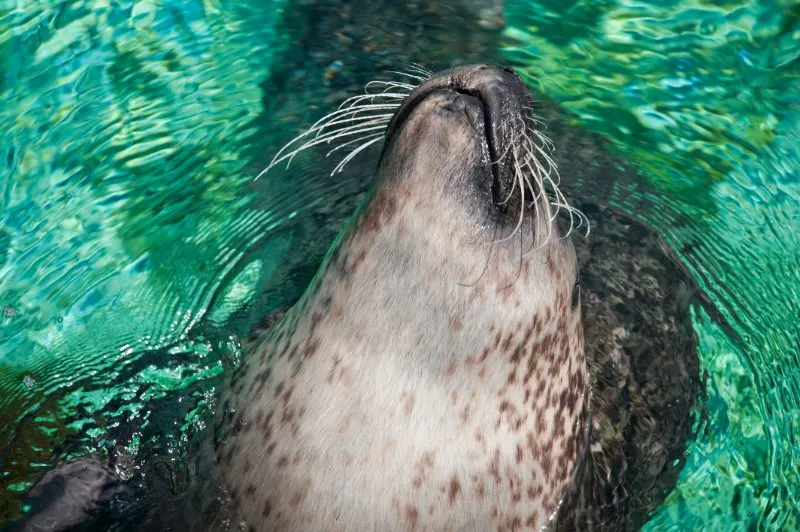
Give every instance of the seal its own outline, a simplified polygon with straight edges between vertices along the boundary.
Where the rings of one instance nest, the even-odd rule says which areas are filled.
[[[430,77],[401,97],[380,137],[386,143],[369,195],[337,239],[302,299],[258,341],[223,389],[217,429],[217,457],[232,499],[252,530],[540,529],[552,521],[580,466],[586,447],[589,412],[589,386],[583,346],[577,261],[571,241],[559,230],[555,214],[568,206],[548,176],[546,143],[538,144],[532,96],[512,70],[482,65],[455,69]],[[328,120],[363,126],[364,117],[345,109]]]

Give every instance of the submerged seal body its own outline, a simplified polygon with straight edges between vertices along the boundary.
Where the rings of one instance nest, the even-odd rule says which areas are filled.
[[[589,403],[575,256],[570,239],[559,237],[551,205],[522,147],[533,125],[526,112],[532,97],[512,70],[474,65],[448,71],[424,81],[404,99],[388,127],[384,152],[369,196],[334,245],[305,295],[257,344],[225,387],[217,453],[230,494],[250,527],[256,530],[471,530],[540,528],[551,522],[585,452]]]

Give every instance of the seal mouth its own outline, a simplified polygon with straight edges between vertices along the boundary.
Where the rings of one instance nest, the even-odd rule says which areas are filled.
[[[524,109],[532,105],[532,99],[522,80],[512,69],[480,65],[449,70],[425,81],[412,91],[396,111],[387,129],[384,152],[417,106],[434,93],[447,91],[473,98],[480,104],[483,118],[483,136],[490,159],[490,168],[493,178],[493,190],[498,204],[502,198],[507,199],[514,186],[517,163],[513,147],[514,143],[524,135],[526,124]]]

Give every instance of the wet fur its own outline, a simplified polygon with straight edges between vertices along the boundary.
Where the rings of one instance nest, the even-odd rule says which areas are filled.
[[[263,339],[234,374],[224,395],[222,429],[218,455],[230,493],[252,530],[469,530],[541,528],[555,515],[584,452],[588,412],[588,387],[579,304],[573,304],[577,265],[570,240],[544,237],[556,229],[548,213],[528,213],[516,239],[498,240],[517,220],[492,215],[486,183],[486,157],[479,127],[481,117],[441,93],[420,102],[388,147],[369,197],[334,246],[305,296]]]

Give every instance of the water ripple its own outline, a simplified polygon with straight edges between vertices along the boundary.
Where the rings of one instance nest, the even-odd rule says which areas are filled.
[[[251,161],[241,155],[258,141],[270,145],[269,134],[258,140],[253,123],[262,110],[260,81],[267,75],[274,5],[220,10],[209,2],[60,2],[18,2],[15,9],[0,8],[0,125],[4,132],[0,175],[0,305],[15,309],[14,316],[1,318],[0,337],[0,455],[4,478],[13,472],[27,479],[25,448],[34,449],[36,463],[48,463],[50,450],[66,435],[85,428],[83,422],[66,426],[60,421],[74,414],[76,404],[64,394],[97,375],[106,375],[110,382],[143,355],[185,341],[249,246],[275,221],[274,213],[250,207]],[[122,385],[103,395],[106,403],[127,393]],[[20,427],[22,421],[32,416],[43,421]]]

